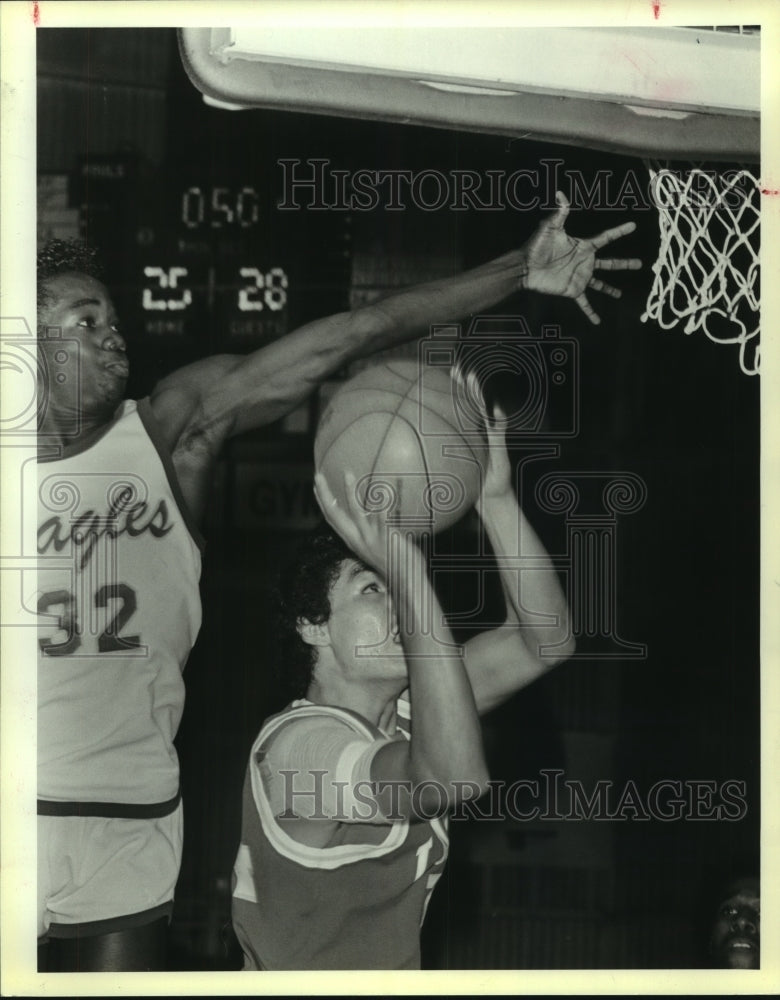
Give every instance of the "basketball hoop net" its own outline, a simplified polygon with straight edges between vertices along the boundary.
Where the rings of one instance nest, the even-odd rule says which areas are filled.
[[[658,257],[653,266],[653,283],[641,321],[653,319],[665,330],[683,322],[686,335],[701,329],[714,342],[739,344],[739,365],[745,374],[758,374],[760,358],[759,286],[760,200],[759,181],[748,168],[722,172],[701,169],[673,170],[663,163],[647,162],[651,177],[650,190],[659,213],[660,241]]]

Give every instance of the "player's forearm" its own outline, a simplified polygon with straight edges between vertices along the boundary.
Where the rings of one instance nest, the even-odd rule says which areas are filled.
[[[517,249],[485,264],[452,277],[417,285],[389,295],[357,312],[364,323],[361,341],[353,346],[358,356],[372,353],[426,333],[432,324],[457,321],[470,314],[495,305],[517,291],[526,270],[524,249]]]
[[[301,401],[322,381],[355,359],[368,356],[426,333],[432,324],[458,320],[469,314],[496,304],[516,291],[525,272],[525,251],[521,249],[510,252],[485,264],[450,278],[432,281],[394,292],[376,303],[309,323],[248,358],[244,366],[243,381],[250,395],[254,384],[258,396],[268,409],[277,411]]]
[[[203,387],[200,407],[193,421],[199,433],[208,435],[217,448],[225,438],[278,420],[306,399],[320,383],[352,361],[426,333],[432,324],[453,321],[497,303],[515,291],[524,272],[524,251],[516,250],[479,267],[456,276],[419,285],[391,294],[380,302],[311,322],[244,358],[236,358],[232,370],[226,372],[212,385]]]
[[[472,690],[465,668],[461,649],[456,645],[449,630],[441,621],[441,609],[428,579],[424,561],[415,546],[401,552],[407,557],[405,567],[391,569],[389,582],[399,623],[400,633],[409,673],[409,687],[414,723],[409,751],[410,777],[414,786],[431,780],[446,790],[450,806],[458,801],[464,782],[472,785],[469,795],[473,797],[473,785],[484,788],[488,778],[482,746],[481,728]]]
[[[512,494],[482,502],[481,517],[497,560],[503,590],[507,605],[507,620],[522,625],[521,635],[530,653],[546,667],[551,667],[574,652],[574,641],[570,634],[569,607],[557,573],[548,552]]]

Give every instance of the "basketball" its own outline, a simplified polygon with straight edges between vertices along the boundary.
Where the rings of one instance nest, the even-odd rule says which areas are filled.
[[[314,452],[315,468],[324,475],[338,503],[347,510],[344,475],[347,470],[355,475],[360,503],[367,511],[385,511],[412,529],[431,527],[436,533],[451,526],[472,508],[479,495],[487,445],[478,417],[462,407],[458,387],[450,377],[449,369],[425,365],[415,360],[392,360],[368,366],[343,384],[335,393],[321,416],[315,439]]]

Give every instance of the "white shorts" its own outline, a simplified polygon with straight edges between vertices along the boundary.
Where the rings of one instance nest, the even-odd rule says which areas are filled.
[[[178,878],[182,853],[183,811],[181,802],[168,816],[153,819],[53,816],[38,816],[38,939],[108,933],[148,923],[172,911],[174,890]]]

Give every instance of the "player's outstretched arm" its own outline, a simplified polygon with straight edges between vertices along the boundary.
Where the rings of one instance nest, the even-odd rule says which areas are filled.
[[[489,460],[483,475],[482,489],[476,505],[497,561],[506,607],[506,619],[502,626],[479,634],[465,643],[465,661],[479,713],[488,711],[574,653],[575,645],[570,629],[568,605],[550,556],[517,501],[512,484],[511,465],[506,447],[506,417],[498,406],[490,420],[475,379],[470,375],[469,395],[481,405],[489,444]]]
[[[597,251],[636,228],[630,222],[585,240],[569,236],[564,229],[569,208],[566,198],[558,191],[558,210],[541,224],[524,247],[456,276],[404,289],[370,305],[314,321],[247,356],[220,356],[202,360],[171,374],[158,385],[151,398],[156,415],[165,426],[174,427],[179,448],[214,454],[227,437],[278,420],[300,403],[324,379],[353,360],[424,334],[433,323],[452,321],[493,306],[521,288],[574,299],[594,323],[599,320],[585,297],[588,288],[615,296],[620,292],[594,276],[595,270],[635,269],[641,265],[637,259],[597,259]]]
[[[461,648],[456,645],[448,631],[437,627],[443,616],[428,578],[425,556],[413,536],[388,523],[386,513],[367,513],[357,498],[354,477],[345,476],[350,507],[347,512],[340,507],[320,473],[316,480],[317,497],[326,518],[359,558],[371,566],[385,579],[396,612],[409,681],[409,694],[413,717],[411,741],[401,740],[384,745],[372,760],[371,781],[395,785],[395,792],[377,795],[385,814],[395,811],[412,816],[416,798],[425,812],[448,811],[465,797],[471,799],[486,789],[488,778],[481,739],[481,728],[469,679],[465,670]],[[432,623],[436,623],[438,635],[433,635]]]

